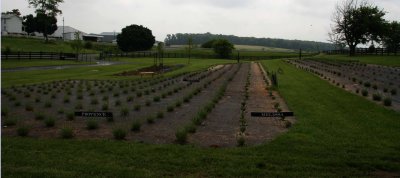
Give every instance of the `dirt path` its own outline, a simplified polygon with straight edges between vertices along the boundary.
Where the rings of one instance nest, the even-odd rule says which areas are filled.
[[[280,134],[286,131],[287,129],[283,127],[281,121],[277,118],[251,117],[250,112],[275,112],[274,103],[278,102],[282,105],[284,105],[282,100],[281,102],[278,96],[273,101],[266,90],[266,84],[263,79],[263,74],[258,64],[252,62],[251,67],[251,74],[249,92],[249,99],[246,105],[247,110],[245,116],[248,125],[245,134],[245,139],[246,145],[251,145],[260,144],[265,142],[271,140]],[[287,110],[287,107],[282,107],[283,111]]]
[[[231,147],[236,145],[236,135],[239,130],[239,123],[241,102],[244,97],[246,78],[249,71],[249,64],[242,64],[240,69],[231,82],[228,84],[225,95],[218,104],[213,110],[207,117],[202,126],[198,126],[197,132],[192,135],[188,139],[190,143],[194,143],[197,145],[208,147],[210,146],[215,147]]]
[[[207,89],[202,90],[200,94],[196,96],[188,103],[182,105],[182,107],[177,109],[173,112],[169,113],[165,112],[165,118],[156,120],[154,124],[144,124],[142,127],[140,132],[135,134],[132,136],[134,140],[138,140],[147,143],[154,143],[158,144],[169,143],[174,143],[175,139],[175,133],[178,129],[191,122],[191,119],[196,115],[197,109],[205,105],[213,96],[217,88],[221,86],[223,82],[222,81],[226,80],[226,76],[228,76],[234,72],[234,68],[238,66],[233,66],[230,70],[211,84]]]

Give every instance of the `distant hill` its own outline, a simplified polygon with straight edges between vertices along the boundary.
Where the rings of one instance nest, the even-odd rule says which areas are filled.
[[[166,45],[182,45],[186,44],[189,36],[191,36],[193,40],[193,43],[198,44],[202,44],[212,39],[216,39],[221,38],[228,40],[236,45],[250,45],[270,47],[277,48],[291,49],[295,50],[302,49],[308,51],[316,51],[329,50],[334,49],[333,44],[320,42],[311,41],[293,40],[280,39],[266,38],[244,37],[240,37],[232,35],[213,34],[209,33],[200,34],[178,33],[176,34],[168,34],[165,40]]]

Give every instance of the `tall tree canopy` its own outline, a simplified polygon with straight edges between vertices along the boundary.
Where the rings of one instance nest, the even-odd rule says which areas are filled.
[[[386,27],[385,34],[382,41],[385,47],[392,51],[398,51],[396,50],[400,49],[400,23],[396,21],[394,21],[392,22],[387,24]]]
[[[213,46],[214,52],[219,56],[217,57],[224,58],[229,58],[231,56],[232,52],[233,48],[234,50],[234,45],[227,40],[225,39],[219,39],[214,41]]]
[[[334,13],[332,32],[330,33],[331,39],[334,39],[336,44],[345,43],[349,46],[350,50],[350,55],[355,55],[355,49],[358,44],[365,44],[370,41],[379,41],[382,37],[384,31],[384,27],[385,21],[382,17],[386,14],[376,6],[374,6],[365,2],[358,3],[358,0],[345,0],[342,4],[338,4]]]
[[[117,43],[120,49],[127,52],[130,51],[136,51],[147,50],[152,48],[155,42],[155,38],[152,34],[151,30],[141,25],[131,25],[122,29],[122,33],[117,35]]]
[[[36,7],[36,17],[32,20],[33,19],[29,16],[25,16],[27,21],[25,21],[25,24],[32,25],[28,27],[31,31],[33,28],[35,32],[43,33],[44,38],[45,37],[46,41],[48,41],[48,35],[53,34],[57,29],[57,20],[56,18],[57,14],[61,14],[63,12],[58,8],[59,4],[65,2],[62,0],[28,0],[29,5],[34,7],[35,9]]]

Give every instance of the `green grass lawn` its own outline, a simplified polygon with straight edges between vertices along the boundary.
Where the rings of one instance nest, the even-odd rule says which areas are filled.
[[[20,138],[2,137],[2,177],[9,177],[182,177],[334,177],[364,177],[372,174],[376,171],[395,172],[400,173],[400,114],[355,95],[335,87],[313,75],[296,68],[279,60],[262,62],[270,70],[275,70],[279,67],[283,69],[284,74],[279,76],[279,89],[291,110],[295,112],[297,122],[289,132],[266,144],[254,147],[221,149],[199,148],[194,146],[166,145],[150,145],[131,142],[104,140],[75,140]],[[118,69],[110,69],[110,74]],[[212,64],[211,60],[203,63]]]
[[[89,64],[93,64],[93,62],[74,61],[72,60],[55,60],[37,59],[34,59],[30,60],[1,60],[1,68],[4,69],[8,69],[21,67],[25,67],[44,66],[49,66],[68,65],[76,65]]]
[[[55,80],[78,79],[102,79],[106,80],[111,79],[123,80],[139,78],[138,76],[128,76],[124,77],[118,76],[113,75],[125,71],[129,71],[153,65],[153,58],[136,58],[132,59],[128,58],[117,58],[112,60],[114,60],[128,63],[117,65],[107,66],[85,67],[70,68],[64,69],[26,71],[16,72],[2,72],[2,87],[8,87],[14,85],[29,84],[53,81]],[[167,76],[176,74],[182,72],[192,71],[204,69],[214,64],[225,63],[231,63],[237,61],[230,60],[208,59],[191,59],[191,62],[188,66],[187,59],[180,58],[180,59],[169,58],[164,60],[165,65],[176,64],[183,64],[187,66],[166,74]]]
[[[317,59],[337,60],[347,60],[345,61],[353,60],[358,61],[365,64],[374,64],[379,65],[390,66],[399,67],[400,65],[400,54],[397,56],[356,56],[338,55],[319,55],[314,57]]]

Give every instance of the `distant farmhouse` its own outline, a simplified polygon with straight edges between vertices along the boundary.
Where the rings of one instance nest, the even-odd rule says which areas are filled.
[[[118,32],[103,32],[99,34],[102,36],[103,36],[102,41],[103,42],[105,42],[116,43],[117,35],[121,33]]]
[[[1,35],[13,35],[13,34],[17,35],[21,35],[26,34],[24,31],[22,23],[22,18],[14,14],[8,14],[2,13],[1,16]]]

